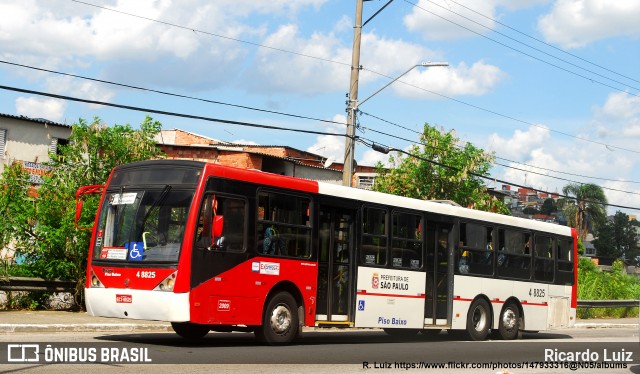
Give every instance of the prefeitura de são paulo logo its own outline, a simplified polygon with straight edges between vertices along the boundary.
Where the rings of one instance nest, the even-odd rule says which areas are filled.
[[[379,274],[377,273],[373,273],[372,280],[372,288],[374,289],[378,289],[379,283]]]

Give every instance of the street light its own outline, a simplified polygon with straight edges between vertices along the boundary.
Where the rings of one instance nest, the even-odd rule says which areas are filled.
[[[351,186],[354,171],[353,168],[355,141],[356,115],[358,107],[408,73],[416,67],[450,66],[447,62],[431,62],[426,62],[414,65],[363,100],[359,101],[355,100],[349,100],[350,105],[348,109],[350,116],[350,121],[347,126],[347,135],[345,145],[345,159],[343,169],[343,185],[347,186]]]

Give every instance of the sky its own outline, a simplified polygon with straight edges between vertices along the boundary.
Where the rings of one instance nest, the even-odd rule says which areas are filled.
[[[404,150],[417,142],[424,123],[429,123],[495,155],[492,178],[551,192],[560,192],[567,183],[594,183],[602,186],[610,204],[609,212],[640,213],[640,0],[394,0],[374,0],[364,2],[362,35],[358,92],[359,110],[357,135],[364,141]],[[308,151],[342,162],[357,0],[135,0],[0,0],[0,86],[22,89],[146,109],[135,111],[0,89],[0,112],[70,124],[97,117],[106,124],[131,124],[135,129],[151,110],[285,128],[297,131],[283,131],[151,113],[167,129],[181,129],[220,140],[250,144],[283,145]],[[386,161],[386,156],[357,142],[356,161],[364,166]],[[427,62],[448,62],[448,67],[415,66]],[[487,186],[501,188],[501,182],[486,180]],[[325,134],[304,133],[296,130],[320,132]],[[394,83],[376,92],[397,77]]]

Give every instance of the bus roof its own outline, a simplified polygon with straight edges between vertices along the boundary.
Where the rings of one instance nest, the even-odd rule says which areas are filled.
[[[571,236],[571,228],[566,226],[488,212],[432,201],[415,199],[378,192],[348,187],[326,183],[318,182],[319,190],[319,194],[353,199],[376,204],[383,204],[408,209],[435,213],[453,217],[457,217],[488,222],[527,229],[537,230],[567,236]]]

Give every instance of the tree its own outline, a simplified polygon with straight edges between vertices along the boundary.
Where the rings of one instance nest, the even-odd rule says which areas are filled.
[[[570,226],[576,228],[578,235],[583,241],[586,240],[590,223],[596,228],[604,224],[606,217],[606,211],[607,199],[601,187],[594,184],[570,184],[563,187],[563,194],[571,196],[564,201],[564,213],[568,220]]]
[[[549,215],[557,211],[557,206],[555,200],[552,198],[549,198],[545,199],[541,208],[540,211],[542,214]]]
[[[81,119],[73,126],[68,145],[61,145],[59,155],[51,154],[51,173],[35,193],[27,193],[33,190],[19,164],[14,165],[5,170],[0,181],[0,207],[4,221],[0,226],[0,237],[4,244],[9,241],[15,244],[17,254],[25,257],[25,262],[21,265],[36,277],[77,280],[76,299],[79,306],[83,288],[90,232],[75,229],[75,193],[78,187],[85,185],[104,184],[112,168],[120,164],[141,160],[161,157],[161,152],[153,140],[161,128],[161,124],[147,116],[136,131],[129,125],[106,126],[96,117],[91,125]],[[95,216],[98,200],[96,196],[85,202],[84,211]]]
[[[390,157],[391,168],[386,168],[379,162],[377,166],[378,176],[375,181],[373,190],[425,200],[451,200],[463,206],[488,211],[492,211],[509,214],[508,210],[502,202],[488,194],[486,187],[478,175],[486,175],[492,164],[493,156],[469,143],[464,146],[459,146],[460,142],[453,131],[445,132],[425,123],[421,139],[421,145],[414,146],[407,152],[402,151]]]
[[[597,233],[597,238],[592,241],[599,257],[603,257],[632,260],[637,256],[638,250],[636,230],[635,220],[630,220],[627,214],[618,211],[611,220],[607,220],[599,229]]]

